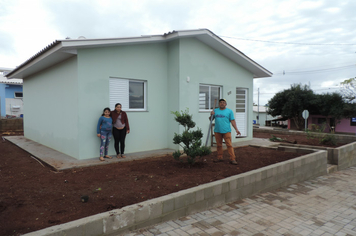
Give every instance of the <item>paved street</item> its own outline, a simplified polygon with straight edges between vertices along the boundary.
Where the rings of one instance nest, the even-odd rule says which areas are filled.
[[[177,220],[167,222],[147,228],[125,234],[130,236],[147,235],[174,236],[203,235],[221,236],[224,235],[253,235],[257,236],[268,235],[316,235],[336,235],[340,236],[347,235],[356,235],[356,166],[348,169],[323,176],[304,182],[288,186],[288,187],[261,194],[236,202],[206,211],[197,213]]]

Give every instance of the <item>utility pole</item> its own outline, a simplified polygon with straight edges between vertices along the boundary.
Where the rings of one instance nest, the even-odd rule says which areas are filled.
[[[258,111],[257,120],[257,124],[259,125],[260,124],[259,121],[259,87],[258,89],[258,102],[257,106],[258,104],[257,113]]]

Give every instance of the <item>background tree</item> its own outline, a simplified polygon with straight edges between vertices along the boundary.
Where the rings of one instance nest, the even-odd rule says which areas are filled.
[[[354,78],[352,78],[345,80],[344,81],[340,83],[341,88],[341,92],[344,98],[348,100],[350,102],[355,102],[356,98],[356,77]]]
[[[269,107],[268,114],[274,116],[280,115],[285,118],[293,120],[296,126],[300,131],[304,126],[304,120],[301,113],[305,110],[311,110],[315,109],[315,101],[314,103],[315,96],[314,92],[306,85],[297,84],[293,84],[290,89],[284,90],[278,93],[272,98],[268,101]]]
[[[321,115],[326,117],[326,124],[330,130],[331,126],[331,125],[336,127],[337,122],[335,121],[339,120],[344,117],[344,107],[346,103],[344,100],[342,95],[338,93],[334,92],[334,93],[319,94],[315,95],[315,97],[312,102],[313,104],[314,109],[309,112],[312,114],[317,115]],[[334,119],[334,123],[330,125],[330,121],[332,117]]]
[[[269,107],[268,114],[275,116],[281,115],[282,117],[293,120],[297,129],[302,129],[304,126],[304,119],[302,115],[303,110],[308,110],[310,114],[317,115],[321,115],[326,117],[326,125],[331,128],[330,120],[334,118],[333,126],[337,126],[337,119],[356,117],[356,103],[350,102],[353,96],[344,96],[339,93],[314,94],[314,93],[307,85],[293,84],[290,89],[284,90],[276,94],[273,98],[269,100]],[[350,81],[355,81],[354,79]]]

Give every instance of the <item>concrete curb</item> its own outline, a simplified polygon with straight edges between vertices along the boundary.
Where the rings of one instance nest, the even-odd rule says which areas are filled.
[[[294,159],[268,166],[252,171],[188,189],[119,209],[84,218],[74,221],[25,234],[27,236],[48,236],[111,235],[115,235],[145,227],[192,214],[196,212],[202,211],[254,195],[255,194],[272,190],[310,179],[319,176],[327,174],[327,151],[320,150]]]

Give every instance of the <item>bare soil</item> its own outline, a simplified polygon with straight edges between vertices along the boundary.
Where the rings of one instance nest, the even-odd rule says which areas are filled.
[[[160,157],[154,157],[143,160],[115,163],[96,167],[80,168],[58,172],[43,166],[26,152],[7,141],[0,139],[0,235],[19,235],[89,216],[161,196],[249,171],[294,158],[301,155],[296,153],[287,153],[264,148],[242,147],[235,149],[238,165],[230,165],[228,159],[228,152],[224,152],[225,163],[213,163],[216,153],[203,157],[193,166],[175,161],[171,155]],[[88,196],[88,201],[83,203],[81,199],[84,195]],[[296,140],[302,144],[301,137],[289,137]],[[266,134],[268,139],[271,134]]]
[[[254,138],[263,138],[268,139],[272,138],[272,136],[283,139],[285,143],[289,143],[307,145],[315,146],[334,147],[338,147],[344,145],[344,143],[336,143],[336,145],[329,143],[322,144],[318,138],[307,138],[309,137],[303,135],[283,134],[275,134],[259,132],[254,132],[253,135]]]

